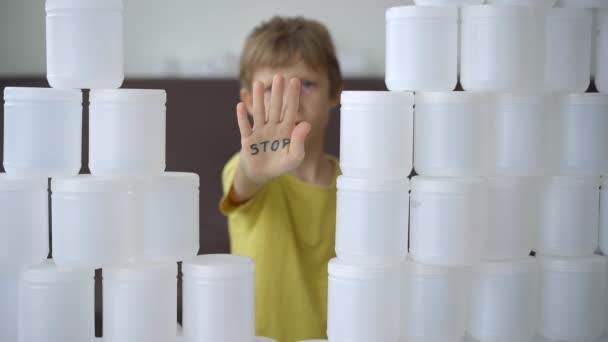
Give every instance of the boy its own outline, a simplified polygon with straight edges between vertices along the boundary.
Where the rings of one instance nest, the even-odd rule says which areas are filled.
[[[293,342],[306,339],[325,338],[327,318],[327,263],[334,256],[336,196],[336,178],[340,173],[338,160],[324,153],[324,141],[331,110],[339,104],[342,80],[333,42],[326,28],[320,23],[299,17],[291,18],[275,17],[255,28],[246,41],[240,62],[241,102],[237,106],[237,119],[241,137],[241,151],[228,162],[223,171],[223,185],[224,195],[220,202],[221,211],[228,217],[229,231],[232,253],[252,257],[256,264],[256,334],[273,338],[280,342]],[[248,113],[252,115],[253,125],[249,121]]]

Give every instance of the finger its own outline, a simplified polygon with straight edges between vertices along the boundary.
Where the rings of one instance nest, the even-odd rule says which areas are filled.
[[[283,76],[277,73],[273,79],[271,94],[270,105],[268,111],[268,122],[276,123],[280,121],[281,113],[283,108],[282,108],[284,88],[284,81]]]
[[[243,139],[247,137],[251,134],[252,130],[251,124],[250,124],[247,111],[244,103],[240,102],[241,103],[238,103],[236,108],[237,114],[237,119],[241,137]]]
[[[287,98],[287,102],[284,115],[282,121],[289,127],[293,126],[295,122],[297,113],[299,109],[300,90],[301,86],[300,80],[296,78],[290,79]]]
[[[308,135],[311,127],[309,123],[305,122],[300,122],[294,129],[291,135],[291,141],[289,145],[288,151],[287,158],[288,169],[292,170],[296,168],[300,165],[303,160],[305,156],[305,142]]]
[[[263,126],[265,121],[266,113],[264,103],[264,85],[261,81],[256,81],[253,85],[253,113],[252,113],[254,121],[254,127]]]

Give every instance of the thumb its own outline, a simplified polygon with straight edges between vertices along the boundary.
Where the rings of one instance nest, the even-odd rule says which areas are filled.
[[[288,159],[289,168],[294,169],[298,167],[304,158],[305,154],[305,142],[311,128],[310,124],[306,122],[300,122],[293,130],[290,138],[291,140],[289,147],[287,159]]]

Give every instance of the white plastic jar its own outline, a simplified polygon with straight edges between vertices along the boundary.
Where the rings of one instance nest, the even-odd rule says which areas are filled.
[[[379,180],[355,178],[343,176],[339,176],[337,180],[336,239],[336,255],[343,260],[361,263],[388,263],[402,260],[407,254],[408,236],[409,200],[409,181],[406,177],[401,180]]]
[[[538,320],[538,266],[535,258],[526,258],[502,262],[485,262],[474,268],[472,278],[469,325],[469,331],[474,339],[483,342],[496,342],[529,341],[536,335]]]
[[[21,272],[18,299],[19,304],[18,315],[18,328],[19,342],[41,342],[54,341],[71,342],[94,341],[95,336],[94,315],[94,269],[72,269],[56,266],[50,259],[41,264],[29,267]]]
[[[414,168],[418,174],[426,176],[465,177],[484,176],[487,172],[487,98],[481,94],[468,92],[447,92],[445,93],[417,93],[415,99],[414,148]]]
[[[166,100],[166,92],[162,90],[134,89],[119,89],[117,90],[92,90],[90,94],[89,147],[89,167],[93,175],[100,176],[161,176],[165,169]]]
[[[504,92],[527,91],[537,89],[542,78],[541,55],[542,20],[537,8],[526,6],[509,6],[481,5],[479,6],[467,6],[462,9],[462,37],[461,60],[461,76],[460,81],[463,88],[468,91],[489,91]]]
[[[456,87],[457,81],[458,37],[458,8],[451,6],[402,6],[389,8],[386,12],[386,77],[385,82],[388,89],[392,91],[451,91]]]
[[[401,340],[411,342],[459,342],[465,333],[468,302],[469,276],[469,271],[464,268],[440,267],[425,265],[407,259],[403,264],[401,274],[401,318],[400,322],[401,332]]]
[[[344,175],[352,177],[391,179],[402,179],[410,174],[412,169],[413,137],[413,94],[381,91],[344,91],[341,96],[340,141],[340,166]]]
[[[486,224],[486,198],[487,192],[485,179],[479,178],[440,178],[417,176],[412,178],[411,183],[410,218],[410,255],[415,261],[429,265],[448,266],[470,265],[479,262],[481,255],[481,244]]]
[[[82,105],[82,93],[78,90],[64,90],[45,88],[24,88],[6,87],[4,91],[4,159],[3,164],[7,173],[13,176],[30,177],[42,177],[46,178],[77,175],[81,167]]]
[[[41,263],[47,258],[49,250],[48,185],[48,179],[14,178],[0,172],[0,216],[2,220],[0,227],[0,269],[7,268],[18,268]]]
[[[136,202],[142,198],[136,196],[138,183],[128,178],[105,178],[82,175],[75,177],[60,179],[53,179],[51,184],[52,196],[52,212],[53,232],[52,236],[53,256],[58,265],[69,267],[88,267],[93,269],[107,267],[116,267],[125,263],[139,252],[135,244],[142,240],[142,220],[141,205]]]
[[[608,149],[604,147],[608,146],[608,94],[571,94],[558,97],[558,108],[559,114],[557,134],[559,156],[560,174],[565,175],[598,176],[608,173]]]
[[[175,172],[165,172],[162,176],[148,179],[143,186],[141,194],[144,198],[141,202],[144,206],[144,225],[142,253],[137,257],[147,261],[168,262],[175,262],[189,259],[197,255],[199,248],[199,176],[193,173]]]
[[[175,342],[177,338],[176,332],[177,326],[177,263],[138,263],[126,265],[120,268],[108,268],[103,270],[103,319],[104,339],[113,342]]]
[[[47,79],[53,88],[113,89],[121,87],[124,77],[123,36],[123,7],[122,0],[46,0],[46,33]]]
[[[507,93],[493,96],[490,102],[488,138],[489,142],[488,161],[488,174],[496,176],[522,177],[543,176],[551,174],[554,162],[550,149],[551,125],[555,98],[553,96],[536,93],[525,94],[521,93]]]
[[[18,312],[18,296],[19,270],[3,266],[0,269],[0,303],[3,303],[0,306],[0,341],[18,341],[18,322],[17,318]]]
[[[553,177],[546,179],[542,193],[541,221],[539,227],[539,231],[537,251],[540,255],[564,257],[580,257],[592,255],[598,246],[600,181],[599,177]]]
[[[608,60],[608,8],[601,8],[603,9],[598,9],[595,15],[597,35],[596,42],[595,40],[596,48],[595,71],[595,84],[598,90],[602,93],[608,93],[608,63],[605,62]]]
[[[501,177],[503,178],[490,178],[486,181],[488,186],[487,207],[487,214],[488,220],[485,229],[485,239],[482,245],[482,260],[502,260],[519,259],[527,257],[533,249],[535,239],[537,234],[540,217],[539,213],[542,184],[539,179],[531,178]]]
[[[608,256],[608,176],[602,177],[602,181],[600,199],[600,209],[599,246],[603,254]]]
[[[252,259],[243,256],[229,255],[202,255],[184,262],[182,266],[183,274],[183,328],[185,341],[194,342],[206,342],[211,341],[234,342],[253,341],[255,334],[255,318],[254,295],[255,281],[254,277],[255,267]]]
[[[328,339],[333,342],[365,342],[372,341],[399,342],[399,282],[399,262],[390,264],[361,264],[348,262],[334,258],[328,264],[329,279],[328,288],[328,322],[327,331]]]
[[[557,259],[549,258],[540,258],[540,317],[539,334],[549,339],[563,341],[593,341],[599,338],[606,328],[606,287],[608,266],[606,264],[606,259],[599,256],[592,256],[584,258]]]
[[[571,8],[553,8],[548,10],[545,15],[544,46],[544,89],[556,92],[571,93],[584,93],[589,86],[591,73],[592,29],[593,18],[591,9]]]

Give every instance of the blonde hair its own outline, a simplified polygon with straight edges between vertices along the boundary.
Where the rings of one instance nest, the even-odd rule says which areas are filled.
[[[262,23],[252,31],[246,40],[240,59],[240,71],[239,76],[242,87],[250,89],[253,81],[253,74],[256,68],[264,67],[277,68],[284,67],[302,61],[310,68],[316,71],[323,71],[327,73],[330,86],[330,96],[337,96],[342,86],[342,77],[333,42],[330,33],[324,25],[317,21],[299,17],[282,17],[276,16],[267,21]]]

